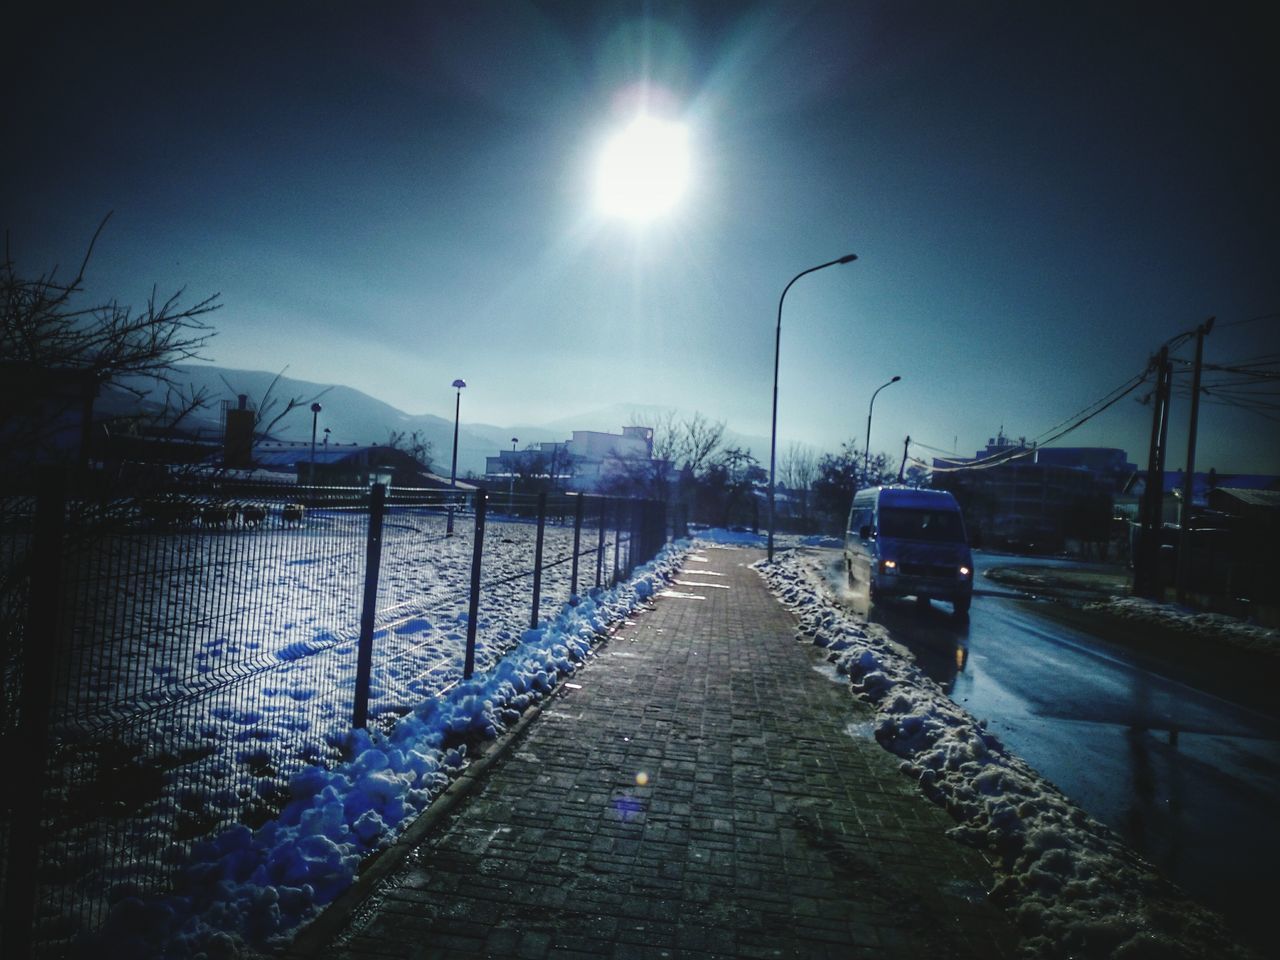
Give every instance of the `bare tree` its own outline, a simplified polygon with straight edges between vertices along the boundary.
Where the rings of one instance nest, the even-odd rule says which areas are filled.
[[[809,497],[812,486],[819,474],[817,456],[813,449],[802,444],[792,443],[782,458],[778,468],[782,484],[786,486],[799,507],[799,518],[807,521],[809,514]]]
[[[196,359],[215,332],[202,318],[219,307],[217,293],[189,307],[181,306],[182,289],[160,301],[154,287],[143,309],[136,311],[113,300],[87,305],[74,303],[84,291],[85,274],[96,243],[110,217],[109,213],[94,233],[77,272],[67,281],[58,280],[56,267],[32,280],[19,276],[6,235],[5,259],[0,274],[0,360],[50,369],[70,369],[92,371],[102,383],[133,375],[145,376],[173,385],[172,367],[183,360]],[[119,384],[141,397],[147,390]]]
[[[255,440],[274,440],[273,430],[287,416],[300,407],[308,407],[329,392],[333,387],[326,387],[310,397],[297,396],[284,399],[274,395],[276,389],[288,366],[275,375],[262,396],[253,407],[255,414],[255,423],[254,432]],[[241,394],[225,377],[221,377],[224,384],[233,395]]]
[[[8,235],[0,275],[0,365],[5,369],[3,399],[10,419],[3,433],[3,447],[13,457],[43,457],[70,416],[87,418],[88,409],[101,386],[109,383],[142,399],[150,393],[146,379],[167,385],[167,404],[150,419],[171,425],[205,402],[202,394],[183,395],[173,378],[173,367],[184,360],[197,359],[214,333],[204,318],[219,307],[217,293],[189,306],[182,305],[183,288],[161,300],[154,286],[143,308],[136,310],[113,299],[84,302],[86,274],[96,245],[110,217],[109,213],[97,227],[76,272],[67,279],[60,278],[58,266],[33,278],[21,274],[12,255]]]
[[[433,444],[427,439],[420,429],[410,432],[390,430],[387,445],[391,449],[404,450],[426,471],[431,471],[433,463]]]
[[[724,442],[725,421],[712,422],[699,412],[695,412],[693,416],[679,424],[679,439],[677,445],[677,455],[682,467],[686,466],[696,476],[707,468],[720,450]]]

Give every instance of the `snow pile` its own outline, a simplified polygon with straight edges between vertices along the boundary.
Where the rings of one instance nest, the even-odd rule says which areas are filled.
[[[112,891],[113,906],[103,930],[84,951],[136,957],[230,957],[287,943],[294,931],[351,884],[363,859],[391,842],[442,791],[466,763],[467,743],[498,736],[528,707],[551,692],[560,677],[574,672],[584,662],[594,642],[613,624],[641,606],[676,575],[689,546],[685,542],[666,547],[653,562],[637,568],[630,581],[567,603],[553,620],[523,633],[517,646],[490,669],[458,683],[441,696],[424,699],[385,735],[353,730],[346,747],[349,760],[329,768],[310,766],[290,780],[291,799],[278,817],[255,831],[239,824],[194,847],[168,896],[151,896],[125,888]]]
[[[800,619],[799,639],[831,650],[829,658],[849,679],[853,693],[876,709],[876,740],[903,760],[900,769],[916,780],[927,797],[946,808],[959,824],[950,833],[992,855],[999,877],[991,896],[1011,912],[1023,936],[1021,951],[1025,957],[1165,957],[1196,958],[1249,957],[1244,949],[1233,945],[1222,921],[1167,882],[1110,832],[1014,755],[918,668],[913,657],[879,626],[867,624],[837,604],[827,591],[820,560],[787,551],[756,567],[773,591]]]
[[[1107,601],[1087,604],[1085,609],[1136,622],[1150,624],[1256,652],[1280,656],[1280,630],[1254,625],[1226,615],[1189,610],[1165,603],[1134,597],[1114,597]]]

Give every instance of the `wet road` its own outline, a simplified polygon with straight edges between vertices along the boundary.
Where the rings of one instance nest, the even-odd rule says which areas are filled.
[[[974,716],[989,720],[988,728],[1089,813],[1118,832],[1136,850],[1194,896],[1225,914],[1245,939],[1260,945],[1270,933],[1275,870],[1280,861],[1280,831],[1275,824],[1280,793],[1280,714],[1267,715],[1194,688],[1104,642],[1038,615],[1035,603],[1017,599],[1012,591],[980,578],[986,567],[1009,559],[975,557],[980,584],[967,625],[953,617],[949,605],[937,601],[926,610],[909,601],[868,605],[864,592],[842,590],[846,603],[888,628],[896,640],[911,648],[925,670]],[[842,582],[837,560],[830,569],[833,583]]]

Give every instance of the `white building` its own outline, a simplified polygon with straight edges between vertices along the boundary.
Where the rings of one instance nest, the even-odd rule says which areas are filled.
[[[573,431],[571,439],[565,442],[541,443],[524,450],[501,451],[498,455],[486,458],[485,481],[494,485],[511,482],[513,478],[540,477],[553,479],[553,489],[593,493],[608,489],[630,478],[649,478],[659,471],[669,470],[671,464],[653,458],[653,429],[648,427],[627,426],[618,434],[596,431]]]

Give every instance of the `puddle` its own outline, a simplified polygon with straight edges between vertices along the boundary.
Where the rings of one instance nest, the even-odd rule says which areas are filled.
[[[731,589],[728,585],[713,583],[707,583],[681,580],[677,579],[673,582],[680,586],[712,588],[728,590]]]

